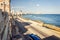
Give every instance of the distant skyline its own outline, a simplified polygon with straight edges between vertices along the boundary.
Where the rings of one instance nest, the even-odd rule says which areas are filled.
[[[21,10],[26,13],[33,13],[38,14],[36,13],[40,14],[38,13],[45,14],[57,14],[55,13],[60,14],[60,0],[11,0],[11,5],[12,11],[14,9],[16,11],[20,11]]]

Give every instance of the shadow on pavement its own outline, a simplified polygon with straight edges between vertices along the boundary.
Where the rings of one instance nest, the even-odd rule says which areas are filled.
[[[47,37],[42,40],[60,40],[60,38],[57,37],[53,35],[48,37]]]
[[[20,22],[16,20],[15,23],[18,28],[20,33],[24,33],[28,30],[24,27],[30,25],[32,23],[26,22]]]

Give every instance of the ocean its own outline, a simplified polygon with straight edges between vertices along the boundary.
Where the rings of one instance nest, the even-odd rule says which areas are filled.
[[[33,20],[43,21],[45,23],[54,25],[59,26],[60,26],[60,14],[25,14],[21,16],[24,18],[25,18]]]

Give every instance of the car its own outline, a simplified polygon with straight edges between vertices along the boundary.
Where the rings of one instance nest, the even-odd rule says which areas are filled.
[[[30,37],[34,40],[40,40],[42,39],[38,36],[34,34],[29,34]]]

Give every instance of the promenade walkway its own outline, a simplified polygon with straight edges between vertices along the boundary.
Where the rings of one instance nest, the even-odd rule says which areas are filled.
[[[19,17],[18,17],[17,21],[18,19],[18,21],[30,23],[31,24],[24,27],[29,30],[24,34],[27,34],[32,33],[37,35],[43,39],[44,38],[51,36],[55,36],[60,38],[60,32],[50,29],[49,29],[45,27],[40,26],[39,23],[36,22],[31,20],[26,20]],[[27,24],[22,24],[25,25]]]

